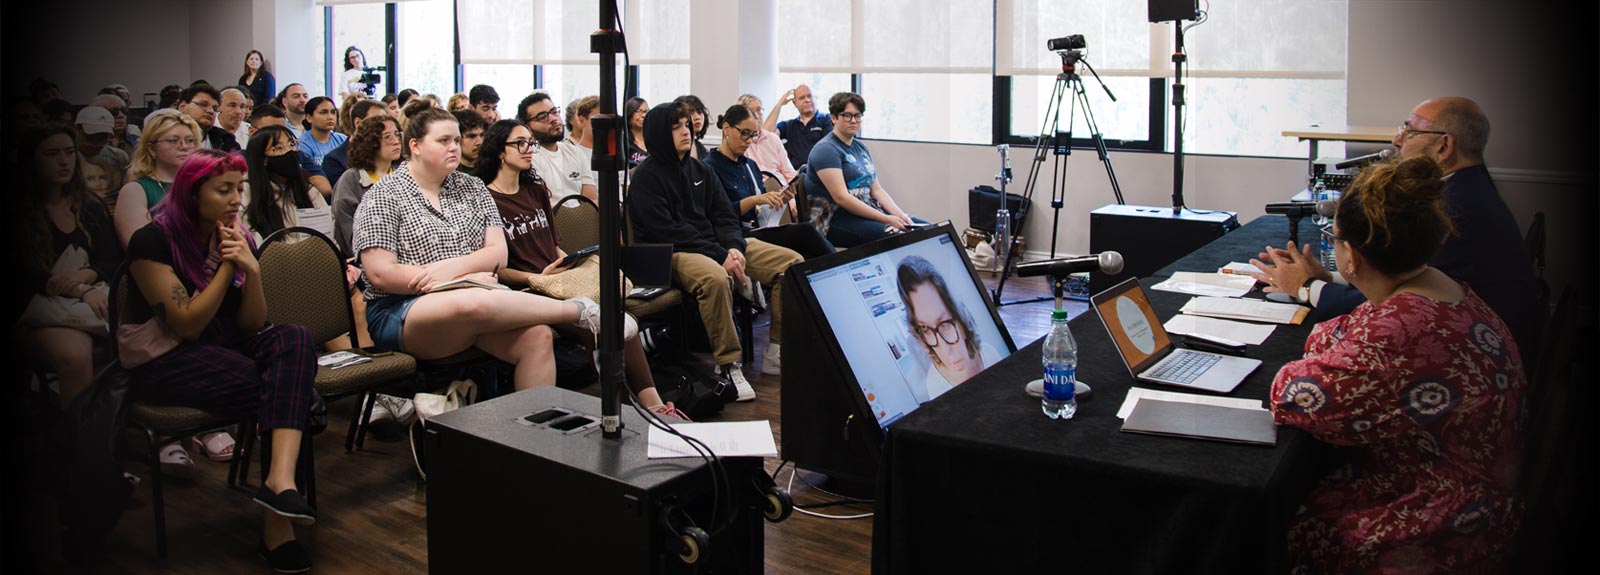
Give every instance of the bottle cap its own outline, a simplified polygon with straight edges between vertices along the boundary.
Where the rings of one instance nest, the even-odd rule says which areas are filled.
[[[1053,320],[1065,320],[1069,319],[1069,316],[1067,310],[1061,309],[1056,309],[1058,310],[1053,310],[1051,316]]]

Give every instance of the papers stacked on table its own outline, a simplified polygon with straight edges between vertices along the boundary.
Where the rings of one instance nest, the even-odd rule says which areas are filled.
[[[1300,324],[1309,313],[1309,308],[1293,304],[1269,302],[1261,300],[1214,297],[1194,297],[1180,309],[1180,313],[1218,318],[1286,324]]]
[[[1250,292],[1254,287],[1256,282],[1251,276],[1220,273],[1176,272],[1168,279],[1152,286],[1152,289],[1202,296],[1225,297],[1240,297]]]

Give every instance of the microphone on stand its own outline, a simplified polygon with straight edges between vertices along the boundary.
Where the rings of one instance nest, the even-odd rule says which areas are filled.
[[[1344,161],[1335,164],[1333,169],[1341,170],[1374,162],[1383,160],[1393,155],[1392,150],[1385,149],[1378,152],[1348,159]]]
[[[1062,277],[1075,273],[1088,272],[1103,272],[1109,274],[1116,274],[1122,271],[1124,264],[1123,256],[1117,251],[1108,251],[1094,255],[1026,263],[1017,266],[1017,276],[1022,277],[1031,277],[1043,275]]]
[[[1324,217],[1332,217],[1336,209],[1337,201],[1333,200],[1325,200],[1318,202],[1301,202],[1269,203],[1264,206],[1265,212],[1270,215],[1283,215],[1292,218],[1297,218],[1316,215],[1320,215]]]

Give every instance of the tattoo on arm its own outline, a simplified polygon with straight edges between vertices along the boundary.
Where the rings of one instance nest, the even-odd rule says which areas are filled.
[[[191,300],[187,290],[179,283],[173,283],[171,286],[171,299],[177,309],[186,309],[189,305]]]

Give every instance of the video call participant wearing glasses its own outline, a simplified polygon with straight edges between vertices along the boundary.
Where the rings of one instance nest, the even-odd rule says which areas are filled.
[[[133,155],[129,171],[130,182],[119,191],[114,216],[114,221],[119,242],[125,247],[135,231],[150,223],[150,210],[162,200],[171,186],[180,165],[198,146],[201,130],[195,121],[173,109],[163,109],[146,116],[141,139]]]
[[[805,187],[809,201],[810,222],[834,245],[841,248],[850,248],[906,231],[911,225],[928,223],[908,215],[896,203],[882,185],[870,152],[859,138],[865,106],[862,96],[849,92],[839,92],[829,99],[829,109],[833,119],[833,130],[813,147],[807,162],[808,172]]]
[[[1399,149],[1399,158],[1427,157],[1440,167],[1445,182],[1444,199],[1455,229],[1429,263],[1452,278],[1468,283],[1509,326],[1531,367],[1536,362],[1543,313],[1539,308],[1537,281],[1517,223],[1499,194],[1483,161],[1490,130],[1489,120],[1477,103],[1465,98],[1445,97],[1427,100],[1416,106],[1391,142]],[[1283,292],[1315,307],[1310,319],[1320,322],[1349,312],[1365,300],[1360,291],[1321,265],[1310,247],[1291,244],[1285,249],[1271,249],[1251,262],[1262,270],[1254,277],[1268,284],[1267,291]]]
[[[898,290],[906,311],[906,317],[911,334],[924,345],[932,365],[924,380],[928,398],[936,397],[965,381],[999,360],[1002,356],[994,346],[984,342],[972,328],[973,321],[968,310],[955,301],[944,278],[927,259],[920,256],[911,256],[902,260],[897,268]]]

